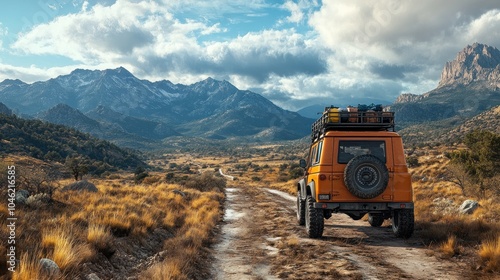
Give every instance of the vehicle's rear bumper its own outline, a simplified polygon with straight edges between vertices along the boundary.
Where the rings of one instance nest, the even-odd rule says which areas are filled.
[[[352,202],[333,203],[329,202],[314,202],[314,208],[333,210],[334,212],[353,211],[364,211],[368,212],[373,211],[384,211],[396,209],[414,209],[414,202],[401,202],[379,203],[374,203]]]

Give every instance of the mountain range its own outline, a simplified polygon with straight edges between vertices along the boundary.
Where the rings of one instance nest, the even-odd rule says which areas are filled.
[[[218,81],[211,78],[189,85],[175,84],[166,80],[154,82],[138,79],[123,67],[101,71],[77,69],[70,73],[49,80],[28,84],[18,80],[5,80],[0,83],[0,101],[6,104],[0,110],[47,121],[54,123],[67,125],[126,147],[149,148],[178,137],[248,141],[266,141],[299,139],[309,135],[310,125],[327,104],[304,108],[299,114],[282,109],[257,93],[239,89],[227,81]],[[494,47],[476,43],[459,52],[453,61],[445,63],[437,89],[420,95],[407,93],[401,95],[387,109],[395,112],[397,127],[403,136],[412,139],[430,139],[422,134],[430,132],[441,135],[456,128],[480,113],[487,111],[500,104],[500,51]],[[384,103],[377,100],[366,100],[358,103]]]
[[[123,67],[102,71],[77,69],[69,74],[45,81],[28,84],[18,80],[4,80],[0,85],[0,102],[4,103],[17,114],[33,117],[59,124],[70,126],[129,147],[141,147],[146,143],[154,143],[171,136],[184,136],[214,139],[244,139],[252,141],[287,140],[302,138],[309,133],[311,120],[293,112],[282,109],[260,95],[249,91],[240,90],[227,81],[218,81],[211,78],[190,85],[174,84],[166,80],[155,82],[138,79]]]

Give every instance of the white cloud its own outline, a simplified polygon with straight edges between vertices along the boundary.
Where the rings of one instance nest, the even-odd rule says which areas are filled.
[[[28,67],[22,67],[5,64],[0,63],[0,81],[7,79],[19,79],[24,82],[28,83],[32,83],[38,81],[44,81],[56,77],[60,75],[65,75],[78,68],[86,69],[89,68],[85,65],[75,65],[59,67],[43,68],[32,65]],[[94,68],[97,69],[103,70],[105,69],[114,68],[112,65],[103,65]]]
[[[287,16],[287,21],[294,23],[298,23],[302,21],[304,17],[304,15],[301,9],[297,3],[293,3],[295,2],[288,0],[290,1],[285,2],[282,7],[287,10],[290,11],[291,14],[288,18]]]
[[[3,25],[0,21],[0,51],[4,50],[3,49],[3,41],[4,37],[8,35],[8,30],[5,26],[4,28]],[[0,60],[1,62],[1,57]]]
[[[118,0],[114,4],[89,6],[88,1],[80,1],[81,9],[79,13],[56,17],[53,21],[37,26],[20,36],[12,47],[19,53],[38,55],[63,55],[77,62],[81,68],[103,69],[123,66],[139,77],[153,80],[166,79],[181,83],[191,83],[210,76],[220,79],[227,79],[242,89],[252,89],[288,108],[300,108],[317,101],[349,99],[355,97],[376,97],[391,101],[402,92],[423,93],[436,87],[444,62],[453,59],[462,48],[477,41],[500,47],[500,12],[497,0],[457,0],[452,4],[428,0],[414,1],[407,0],[349,1],[323,0],[320,8],[317,0],[288,0],[282,5],[259,0],[220,0],[206,1],[186,0],[140,1]],[[266,29],[233,36],[233,24],[242,24],[256,16],[269,18],[270,13],[281,8],[290,12],[288,23],[296,23],[300,32],[294,29],[285,29],[282,18],[268,25]],[[17,68],[0,65],[0,77],[8,77],[7,73],[17,73],[29,81],[37,77],[50,78],[49,74],[68,74],[65,67],[48,71],[42,67]],[[298,24],[307,22],[311,29],[303,33],[304,26]]]
[[[465,36],[468,42],[479,42],[498,47],[500,47],[500,10],[496,9],[497,10],[492,10],[484,14],[480,17],[474,20],[466,27]]]
[[[89,3],[88,1],[84,1],[82,5],[82,9],[81,7],[82,12],[86,12],[88,8]]]

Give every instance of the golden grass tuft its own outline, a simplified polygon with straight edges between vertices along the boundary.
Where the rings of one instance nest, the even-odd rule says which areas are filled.
[[[96,224],[92,224],[88,226],[87,240],[90,244],[94,245],[96,249],[101,250],[108,249],[111,245],[112,240],[113,242],[113,237],[108,227],[101,225]]]
[[[42,234],[42,238],[41,247],[52,253],[48,258],[52,259],[59,267],[62,271],[75,267],[80,263],[93,257],[95,254],[87,244],[82,243],[78,243],[75,241],[76,235],[69,230],[67,230],[62,227],[57,227]]]
[[[443,254],[446,257],[450,258],[458,254],[459,254],[459,250],[456,237],[453,235],[451,235],[446,242],[445,242],[440,246],[440,250]]]
[[[18,270],[12,274],[12,280],[25,280],[42,279],[41,269],[39,260],[33,252],[29,253],[23,253],[21,256]]]
[[[500,234],[495,239],[491,239],[484,242],[481,246],[479,250],[479,255],[483,263],[486,267],[486,270],[491,271],[500,271]]]
[[[75,244],[72,238],[68,236],[64,235],[59,235],[55,241],[54,248],[53,256],[52,260],[58,264],[59,268],[63,270],[78,264],[80,259],[77,252],[75,252]]]

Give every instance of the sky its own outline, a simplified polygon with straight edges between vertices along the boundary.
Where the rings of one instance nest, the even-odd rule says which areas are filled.
[[[3,0],[0,12],[0,79],[19,79],[29,84],[68,74],[75,69],[112,69],[123,66],[138,78],[154,81],[168,80],[174,83],[191,84],[210,77],[219,80],[226,80],[243,90],[251,90],[262,95],[285,109],[296,110],[315,104],[335,105],[365,98],[371,98],[392,102],[401,93],[421,94],[436,88],[445,63],[454,59],[461,49],[476,42],[500,48],[500,0],[413,1],[409,0],[295,0],[277,1],[255,0],[212,0],[208,1],[180,0],[135,1],[131,0],[36,0],[29,1]]]

